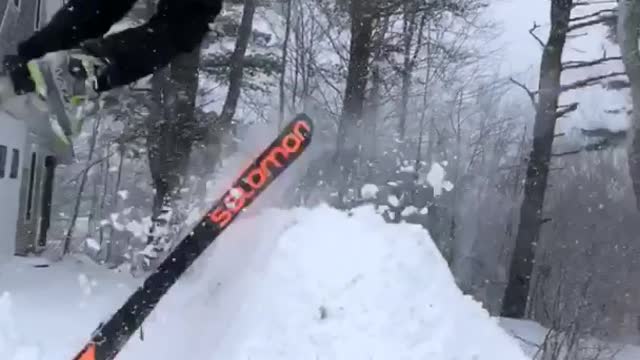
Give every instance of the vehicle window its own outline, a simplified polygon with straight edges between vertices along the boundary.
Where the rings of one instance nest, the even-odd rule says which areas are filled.
[[[6,159],[7,151],[7,147],[3,145],[0,145],[0,178],[4,178],[5,177]]]
[[[15,179],[18,177],[19,173],[19,167],[20,153],[18,149],[13,149],[12,152],[12,158],[10,172],[10,177],[11,179]]]

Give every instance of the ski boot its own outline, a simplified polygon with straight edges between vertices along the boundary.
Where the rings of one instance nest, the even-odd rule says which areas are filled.
[[[92,113],[93,100],[98,99],[99,95],[97,91],[97,75],[106,65],[105,61],[85,53],[80,50],[69,50],[50,53],[41,58],[30,61],[26,65],[30,78],[34,84],[34,91],[47,105],[52,130],[61,144],[73,149],[72,139],[76,137],[80,132],[84,118]]]

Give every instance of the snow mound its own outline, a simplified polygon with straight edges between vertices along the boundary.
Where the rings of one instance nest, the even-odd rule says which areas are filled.
[[[243,334],[224,357],[230,359],[282,359],[475,359],[507,360],[525,359],[518,345],[500,330],[478,303],[463,295],[456,286],[447,266],[427,233],[417,226],[386,224],[372,208],[359,208],[352,216],[325,207],[311,211],[299,211],[299,223],[283,234],[269,266],[243,310],[237,334]]]
[[[478,303],[460,292],[446,264],[426,231],[415,225],[385,223],[371,206],[361,207],[349,214],[322,205],[313,209],[280,210],[270,209],[253,216],[243,216],[201,257],[160,303],[144,324],[142,333],[132,337],[117,360],[151,359],[158,360],[181,359],[269,360],[328,359],[526,360],[515,339],[506,334]],[[115,311],[134,287],[134,282],[123,283],[122,275],[68,258],[48,268],[35,268],[28,263],[16,260],[11,266],[0,268],[0,293],[8,292],[0,297],[0,360],[62,360],[71,358],[85,342],[99,321]]]
[[[362,207],[349,214],[324,206],[309,210],[269,211],[251,219],[239,222],[232,238],[226,237],[207,261],[198,280],[181,286],[157,309],[163,319],[151,319],[145,329],[145,343],[134,338],[123,354],[123,359],[134,359],[154,352],[154,359],[168,359],[186,353],[192,358],[243,359],[351,359],[513,360],[526,359],[515,340],[508,336],[477,302],[462,294],[455,284],[449,269],[426,231],[417,226],[385,223],[372,207]],[[225,280],[215,276],[210,264],[226,260],[237,263],[240,252],[232,248],[248,250],[242,266],[236,265],[232,288],[225,290]],[[207,296],[216,297],[218,301],[206,300]]]

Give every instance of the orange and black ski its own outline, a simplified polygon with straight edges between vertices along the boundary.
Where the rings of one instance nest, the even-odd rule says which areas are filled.
[[[129,298],[119,310],[97,328],[91,339],[74,360],[110,360],[115,358],[130,338],[138,329],[169,289],[204,251],[243,210],[247,208],[258,195],[281,173],[301,155],[311,142],[313,131],[313,124],[310,118],[304,114],[298,114],[284,129],[274,142],[261,153],[255,160],[237,179],[233,184],[215,203],[190,234],[183,239],[159,266]]]

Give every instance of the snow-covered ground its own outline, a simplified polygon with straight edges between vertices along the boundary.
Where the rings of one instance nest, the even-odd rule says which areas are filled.
[[[46,267],[39,267],[46,264],[45,260],[34,258],[16,258],[7,264],[0,266],[0,360],[28,360],[71,359],[74,347],[79,346],[85,336],[93,331],[104,315],[112,311],[117,303],[123,301],[134,290],[136,283],[128,276],[108,271],[92,263],[89,259],[70,257],[63,262],[51,264]]]
[[[526,360],[516,340],[507,335],[479,304],[463,294],[456,286],[447,266],[426,231],[417,226],[386,224],[372,207],[363,207],[349,214],[321,205],[315,209],[269,210],[239,219],[168,294],[144,325],[144,342],[137,336],[130,341],[118,359],[146,359],[343,359]],[[18,259],[0,269],[0,360],[68,360],[74,355],[100,320],[116,308],[136,284],[122,274],[112,273],[72,258],[45,268],[33,268],[33,260]]]

